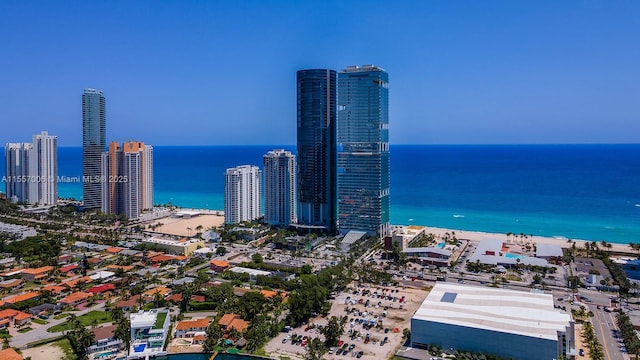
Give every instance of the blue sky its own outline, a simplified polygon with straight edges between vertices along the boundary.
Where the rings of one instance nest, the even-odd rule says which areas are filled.
[[[59,137],[60,146],[81,145],[81,95],[85,87],[101,88],[107,98],[107,141],[140,140],[155,145],[294,144],[296,120],[295,71],[306,68],[330,68],[339,70],[349,65],[376,64],[390,73],[390,137],[393,144],[639,143],[640,132],[640,1],[30,1],[6,1],[0,1],[0,143],[26,141],[43,129]]]

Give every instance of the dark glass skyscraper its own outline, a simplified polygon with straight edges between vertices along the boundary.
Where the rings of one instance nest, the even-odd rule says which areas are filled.
[[[388,115],[388,74],[381,68],[371,65],[348,67],[338,74],[338,197],[339,201],[338,208],[339,231],[342,235],[352,230],[365,231],[370,235],[384,236],[390,233],[390,204],[389,200],[390,178]]]
[[[83,200],[85,208],[101,208],[102,199],[101,158],[101,154],[105,150],[106,142],[106,135],[105,98],[101,90],[89,89],[85,89],[82,98],[83,140]]]
[[[324,69],[310,69],[297,71],[297,146],[298,168],[298,223],[303,226],[323,228],[327,232],[332,234],[336,233],[337,200],[336,165],[336,71]]]

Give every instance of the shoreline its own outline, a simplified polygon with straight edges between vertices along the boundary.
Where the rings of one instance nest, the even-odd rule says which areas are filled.
[[[441,236],[445,234],[454,232],[457,238],[474,241],[480,241],[484,239],[503,239],[507,242],[507,233],[495,233],[476,231],[472,231],[425,226],[425,233],[432,233],[437,236]],[[542,243],[559,245],[563,248],[570,248],[574,242],[577,248],[584,249],[584,243],[597,243],[600,248],[602,247],[602,242],[577,239],[560,238],[539,236],[533,236],[527,235],[521,240],[525,243],[529,242],[537,244]],[[607,251],[631,254],[637,257],[637,251],[632,249],[628,244],[623,244],[611,242],[606,242],[612,246],[607,248]],[[517,242],[521,242],[520,234],[511,234],[510,239]],[[414,226],[412,225],[401,225],[404,226]]]

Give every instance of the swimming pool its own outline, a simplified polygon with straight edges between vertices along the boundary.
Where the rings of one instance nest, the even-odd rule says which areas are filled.
[[[526,257],[526,256],[515,254],[509,253],[505,253],[504,256],[505,258],[509,258],[522,259]]]
[[[134,352],[144,352],[146,347],[146,344],[138,344],[133,346]]]
[[[436,246],[441,249],[443,249],[445,247],[446,243],[445,242],[441,242],[436,245]]]

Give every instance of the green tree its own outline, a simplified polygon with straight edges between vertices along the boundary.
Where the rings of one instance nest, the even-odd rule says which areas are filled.
[[[344,331],[344,327],[348,319],[346,316],[339,318],[333,315],[329,320],[326,326],[323,328],[322,333],[325,337],[325,341],[324,343],[326,347],[331,347],[337,345],[340,337]]]
[[[317,337],[315,337],[308,342],[307,352],[304,357],[305,360],[322,360],[323,356],[327,349],[322,341]]]
[[[222,246],[218,246],[216,249],[216,254],[220,256],[226,255],[227,251],[226,247]]]

